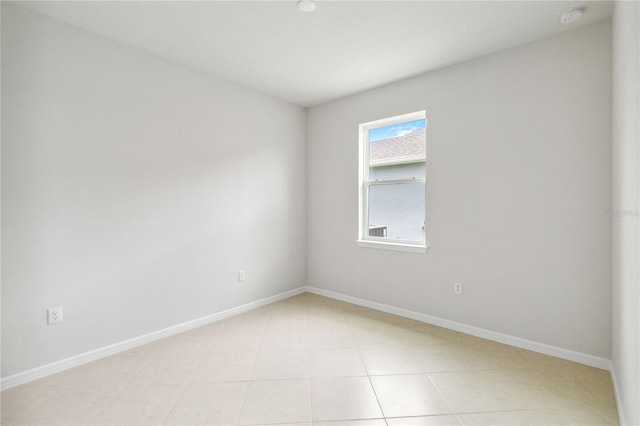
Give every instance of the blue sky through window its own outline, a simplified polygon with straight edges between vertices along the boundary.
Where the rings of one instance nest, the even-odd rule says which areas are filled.
[[[424,119],[412,121],[396,124],[378,128],[370,129],[369,132],[369,141],[371,142],[384,139],[402,136],[409,133],[414,130],[426,127],[426,120]]]

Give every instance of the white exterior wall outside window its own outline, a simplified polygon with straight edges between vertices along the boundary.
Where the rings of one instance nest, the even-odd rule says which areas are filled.
[[[359,195],[359,227],[358,244],[362,246],[399,250],[424,252],[426,248],[425,225],[426,135],[426,126],[425,111],[360,124]]]

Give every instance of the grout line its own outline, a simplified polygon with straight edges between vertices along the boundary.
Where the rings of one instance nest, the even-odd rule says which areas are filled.
[[[308,396],[309,394],[308,402],[309,416],[309,420],[312,425],[313,421],[313,399],[311,381],[312,380],[311,373],[311,358],[310,335],[310,325],[308,320],[305,316],[305,326],[307,341],[307,371],[309,379],[308,380]]]
[[[175,384],[181,386],[181,389],[177,396],[171,405],[170,409],[167,412],[163,417],[161,423],[159,424],[163,424],[174,410],[178,402],[192,381],[187,381],[186,383],[180,384]],[[163,349],[168,345],[164,345],[163,347],[155,351],[155,353],[149,359],[145,364],[146,365],[135,373],[134,378],[138,376],[151,362],[154,359],[158,357],[162,349]],[[203,363],[210,351],[208,351],[203,358],[202,363]],[[164,341],[174,336],[170,336],[160,340],[160,341]],[[196,368],[191,376],[192,379],[194,374],[195,374]]]
[[[10,423],[10,426],[17,425],[21,425],[25,423],[20,421],[27,417],[30,413],[44,404],[51,396],[49,391],[46,396],[42,398],[42,400],[27,410],[21,415],[19,416]],[[0,392],[0,402],[2,398]],[[0,412],[2,411],[0,408]]]
[[[458,414],[462,415],[473,414],[487,414],[502,413],[517,412],[536,411],[545,409],[545,407],[540,407],[536,408],[530,408],[510,409],[500,410],[478,411],[465,411],[457,413]],[[549,408],[555,408],[553,407],[546,407]]]
[[[249,380],[243,381],[247,383],[246,385],[244,393],[238,414],[234,424],[239,426],[240,422],[240,419],[242,415],[244,409],[247,396],[249,390],[250,384],[253,380],[252,379],[259,354],[260,355],[263,343],[262,337],[263,333],[260,334],[261,338],[260,344],[258,347],[251,370],[249,376]],[[226,328],[226,323],[225,326]]]
[[[309,396],[308,400],[309,416],[309,422],[313,424],[313,411],[312,406],[313,408],[312,401],[313,397],[312,395],[311,382],[311,378],[309,378],[307,382],[308,388],[308,392]]]
[[[496,371],[515,370],[527,370],[527,368],[513,367],[508,367],[504,368],[492,368],[484,369],[462,370],[433,371],[418,371],[414,372],[394,373],[371,374],[369,375],[373,377],[384,376],[401,376],[405,375],[426,374],[432,375],[445,374],[465,373],[486,372]]]
[[[138,372],[140,371],[148,365],[149,361],[150,360],[147,360],[142,368],[135,373],[131,375],[131,376],[128,381],[119,388],[102,406],[100,410],[92,417],[90,423],[92,423],[95,418],[99,415],[105,410],[107,405],[117,398],[121,391],[125,388],[130,384],[131,384],[134,379],[137,375]]]
[[[481,411],[477,411],[461,412],[453,414],[461,425],[465,425],[465,423],[461,420],[459,416],[466,415],[480,414],[481,415],[485,414],[508,413],[532,411],[540,410],[541,409],[527,408],[521,409],[501,410]]]
[[[249,382],[245,387],[244,394],[242,398],[242,402],[241,402],[239,411],[234,423],[234,425],[239,425],[240,423],[240,419],[244,409],[245,403],[249,388]]]
[[[163,417],[160,423],[164,425],[166,420],[167,420],[175,408],[178,402],[188,387],[189,385],[193,383],[193,378],[198,368],[195,368],[190,380],[186,383],[182,384],[182,388],[173,402],[170,408],[167,412]],[[200,367],[203,365],[209,354],[211,354],[213,349],[214,344],[213,341],[211,347],[203,357]],[[227,325],[223,322],[222,325],[215,335],[216,338],[220,333]],[[157,351],[153,358],[158,355],[159,351]]]
[[[452,415],[453,414],[461,425],[462,424],[463,424],[457,416],[455,412],[451,406],[449,402],[442,394],[439,388],[433,382],[429,376],[429,374],[425,374],[426,378],[436,391],[440,397],[445,403],[449,409]]]
[[[134,380],[140,373],[151,361],[153,359],[158,356],[159,349],[157,350],[145,361],[143,366],[132,373],[130,378],[121,386],[118,389],[108,400],[104,402],[101,407],[91,419],[89,422],[91,425],[95,419],[105,410],[108,404],[115,400],[122,391],[125,388],[133,382]],[[90,363],[84,364],[66,371],[73,371],[76,369],[85,367],[87,368],[91,368],[91,364],[102,360],[106,360],[113,357],[118,356],[128,356],[124,354],[128,351],[124,351],[119,353],[113,354],[95,361],[91,361]]]
[[[186,390],[188,386],[188,384],[183,384],[181,389],[178,395],[172,404],[170,410],[168,410],[166,415],[163,418],[160,424],[165,424],[165,422],[169,417],[174,410],[178,402]]]
[[[356,351],[358,352],[360,359],[364,367],[367,374],[367,378],[369,382],[379,408],[385,422],[388,425],[385,414],[378,396],[374,386],[368,369],[359,348],[356,347]]]

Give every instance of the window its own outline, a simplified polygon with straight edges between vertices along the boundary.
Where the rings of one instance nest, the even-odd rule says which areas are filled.
[[[365,123],[360,125],[360,168],[359,233],[358,244],[362,246],[424,252],[426,250],[425,225],[426,135],[426,122],[425,111]]]

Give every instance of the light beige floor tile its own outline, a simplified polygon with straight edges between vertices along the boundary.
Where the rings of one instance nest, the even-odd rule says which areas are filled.
[[[523,358],[529,367],[535,368],[544,367],[565,367],[575,365],[574,362],[551,356],[547,355],[526,350],[521,350],[521,354]]]
[[[107,357],[103,359],[85,365],[79,368],[87,367],[95,373],[102,372],[109,377],[111,373],[128,375],[137,373],[153,358],[160,349],[160,346],[153,350],[135,350],[127,351]]]
[[[307,318],[304,312],[293,313],[291,312],[282,312],[284,313],[268,315],[265,319],[264,331],[265,335],[273,334],[292,333],[306,333],[307,329]]]
[[[320,311],[318,310],[308,313],[307,324],[307,328],[310,332],[315,331],[321,331],[327,329],[340,329],[349,330],[346,326],[346,321],[341,311],[337,311],[334,309],[329,310],[324,310]]]
[[[433,329],[417,326],[405,327],[395,326],[386,330],[385,333],[388,337],[389,344],[394,344],[413,345],[417,344],[428,345],[438,344],[457,343],[458,342],[455,336],[442,333],[436,333]]]
[[[503,369],[501,370],[473,371],[429,374],[429,378],[455,413],[496,411],[500,411],[539,408],[547,406],[552,403],[554,398],[542,384],[539,379],[539,374],[525,369]]]
[[[399,321],[404,321],[405,319],[391,314],[368,308],[364,308],[356,310],[348,311],[345,315],[346,321],[353,326],[358,327],[370,328],[374,329],[379,328],[387,324],[393,324]]]
[[[463,425],[475,426],[484,425],[506,426],[519,425],[525,425],[529,426],[538,425],[615,425],[619,424],[617,415],[604,415],[599,411],[586,410],[544,409],[537,410],[529,410],[483,413],[460,414],[458,417]]]
[[[188,383],[191,379],[195,371],[200,367],[204,360],[204,354],[200,352],[194,355],[186,353],[182,354],[172,354],[168,353],[158,354],[149,361],[142,370],[135,375],[132,381],[135,383],[155,383],[184,384]]]
[[[467,353],[471,354],[474,358],[485,363],[490,366],[492,365],[496,368],[527,368],[528,366],[526,361],[522,353],[523,351],[517,348],[510,346],[496,343],[494,344],[488,344],[484,347],[476,350],[467,350]]]
[[[313,426],[386,426],[387,424],[384,419],[368,419],[366,420],[349,420],[335,421],[317,422],[313,422]]]
[[[421,367],[416,361],[416,357],[411,352],[407,346],[397,345],[390,346],[386,345],[378,345],[380,346],[360,347],[359,350],[369,375],[381,375],[398,374],[417,373],[422,372]]]
[[[525,361],[520,355],[520,351],[501,345],[493,347],[481,347],[470,350],[463,345],[451,343],[432,345],[407,345],[405,351],[410,354],[419,372],[469,371],[505,368],[515,368],[526,367]]]
[[[60,385],[63,389],[82,388],[87,388],[98,389],[102,392],[113,394],[129,382],[135,371],[126,371],[126,369],[120,369],[117,361],[113,364],[109,358],[86,364],[56,375],[56,379],[60,381]]]
[[[313,421],[369,419],[382,418],[382,414],[370,383],[368,377],[341,377],[337,378],[320,378],[311,380],[311,401]]]
[[[105,408],[101,411],[92,419],[91,424],[96,425],[157,425],[161,424],[171,408],[171,405],[159,405],[158,403],[123,400],[118,398],[115,398],[106,404]]]
[[[166,384],[160,383],[140,384],[130,383],[118,392],[115,397],[123,400],[143,402],[154,403],[161,405],[165,405],[172,406],[184,389],[183,385]]]
[[[307,331],[299,331],[281,331],[277,332],[273,331],[263,335],[262,342],[260,349],[268,351],[272,350],[293,349],[307,349],[309,344],[308,334]]]
[[[429,426],[462,425],[455,415],[445,415],[441,416],[436,416],[407,417],[397,418],[387,418],[386,421],[389,426]]]
[[[100,412],[108,401],[115,395],[116,389],[103,384],[83,384],[85,385],[75,384],[73,388],[59,388],[56,392],[50,393],[44,401],[30,410],[14,424],[23,425],[87,425]]]
[[[354,348],[334,348],[332,349],[313,349],[309,351],[310,373],[311,377],[329,377],[352,376],[366,376],[367,373],[358,350]]]
[[[158,354],[165,355],[173,355],[204,356],[213,346],[215,339],[212,337],[203,336],[193,331],[192,331],[167,338],[167,344],[157,352]]]
[[[309,330],[308,335],[308,343],[310,348],[334,348],[355,347],[354,336],[347,328],[333,325],[334,326],[314,329]]]
[[[258,317],[249,317],[245,316],[246,313],[241,315],[220,321],[222,327],[217,336],[217,339],[236,336],[239,335],[259,335],[264,331],[265,325],[263,320],[264,316],[262,315]]]
[[[424,343],[461,343],[461,341],[463,334],[458,332],[429,324],[419,323],[410,327],[407,329],[427,336],[432,340]]]
[[[218,321],[201,326],[191,330],[192,335],[201,338],[208,338],[213,339],[221,333],[224,328],[224,326],[221,321]]]
[[[22,385],[6,390],[1,393],[0,399],[1,403],[0,407],[1,417],[0,424],[5,425],[10,425],[26,415],[30,410],[43,403],[53,389],[45,384],[48,379],[43,379],[38,381]]]
[[[309,400],[310,396],[310,388],[308,379],[292,380],[254,381],[249,383],[239,421],[241,425],[269,424],[274,423],[302,423],[311,421]]]
[[[381,376],[371,377],[375,392],[382,408],[385,417],[420,416],[444,414],[450,414],[451,410],[431,382],[426,374],[411,374],[409,375],[403,375]]]
[[[370,327],[365,327],[350,329],[353,335],[353,340],[356,346],[361,347],[394,345],[392,346],[403,344],[396,340],[390,332],[385,332],[383,326],[372,326]]]
[[[195,425],[228,425],[235,424],[241,409],[243,400],[247,387],[247,383],[241,382],[234,382],[230,383],[213,383],[191,384],[186,387],[178,399],[163,424],[176,425],[182,425],[186,424]]]
[[[586,366],[575,364],[567,366],[540,367],[535,370],[539,373],[540,386],[545,388],[548,392],[556,397],[553,402],[553,406],[564,406],[577,409],[594,406],[612,407],[616,404],[613,389],[608,371]]]
[[[249,380],[256,360],[257,352],[210,352],[205,357],[202,363],[194,372],[191,382],[215,382],[234,381]]]
[[[255,352],[259,351],[262,343],[262,334],[251,327],[249,331],[233,331],[235,330],[225,328],[214,341],[210,351],[217,352]],[[249,328],[247,326],[243,328]]]
[[[91,383],[86,377],[82,377],[88,381],[77,382],[61,387],[50,393],[43,403],[55,405],[59,404],[63,405],[70,401],[79,402],[89,402],[97,404],[101,404],[107,401],[116,395],[116,393],[125,386],[120,384],[120,377],[116,383],[108,382],[101,382],[97,380]]]
[[[262,351],[258,353],[251,376],[253,380],[291,379],[298,379],[309,378],[309,355],[307,350],[273,350],[269,351]]]
[[[104,405],[88,402],[67,402],[63,404],[51,404],[45,403],[37,407],[15,422],[14,425],[62,425],[66,426],[85,425],[90,424],[90,422],[100,411]]]
[[[418,345],[408,346],[404,349],[411,357],[416,366],[416,370],[420,372],[435,372],[458,371],[482,370],[498,368],[497,364],[470,353],[457,344],[448,344],[428,345]]]
[[[464,347],[464,352],[475,355],[479,357],[489,358],[493,362],[500,368],[523,368],[531,366],[526,359],[526,354],[528,351],[508,345],[473,336],[460,334],[460,340],[457,344],[458,347]]]
[[[323,298],[328,300],[332,300],[340,305],[345,312],[346,313],[355,313],[361,311],[372,311],[373,309],[364,306],[336,300],[328,298]]]
[[[113,355],[113,357],[122,356],[145,357],[149,359],[159,352],[166,344],[166,339],[160,339],[125,351],[124,351],[116,355]]]
[[[272,423],[268,424],[252,425],[250,426],[312,426],[314,425],[310,422],[308,422],[303,423]]]
[[[303,423],[272,423],[268,424],[252,425],[253,426],[312,426],[314,425],[310,422],[307,422]]]

